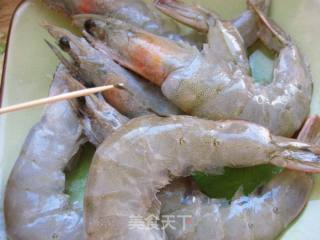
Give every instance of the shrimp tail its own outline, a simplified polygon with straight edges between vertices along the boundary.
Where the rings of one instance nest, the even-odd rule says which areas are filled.
[[[174,18],[176,20],[197,30],[201,32],[207,32],[209,27],[207,21],[211,18],[219,18],[217,14],[206,10],[200,6],[196,4],[194,4],[191,6],[179,0],[154,0],[154,6],[163,13],[170,17]]]
[[[311,173],[315,173],[320,172],[320,147],[315,145],[311,145],[300,142],[295,142],[291,140],[281,137],[273,137],[274,143],[278,149],[271,156],[271,163],[275,165],[293,170]]]
[[[313,116],[308,118],[302,129],[299,134],[298,139],[299,141],[311,144],[314,146],[303,145],[299,146],[293,146],[296,148],[300,148],[302,152],[292,152],[291,155],[294,158],[299,157],[303,162],[295,161],[297,162],[292,161],[288,166],[295,170],[299,170],[301,165],[302,169],[306,166],[311,170],[311,172],[317,171],[319,163],[319,157],[314,156],[320,154],[320,116]],[[284,146],[287,144],[283,144]]]
[[[181,23],[189,26],[201,32],[208,32],[209,27],[208,22],[211,19],[220,19],[219,15],[211,10],[209,11],[197,4],[187,4],[180,0],[154,0],[154,6],[163,13]],[[259,13],[267,14],[270,8],[271,0],[248,0],[248,9],[254,7],[255,11],[259,10]],[[243,21],[250,22],[250,19],[244,14],[237,19],[234,20],[234,23],[237,23],[237,21]]]
[[[320,116],[313,116],[309,118],[308,118],[302,130],[300,131],[298,139],[301,141],[314,144],[316,145],[320,145]]]
[[[280,48],[284,46],[289,45],[291,41],[289,36],[276,24],[269,18],[266,15],[259,7],[256,2],[258,2],[255,0],[247,0],[248,8],[252,10],[260,20],[260,24],[259,37],[261,41],[265,43],[268,47],[274,50],[279,51]]]
[[[269,10],[271,6],[272,0],[249,0],[247,1],[248,9],[250,9],[250,6],[253,5],[258,9],[265,14],[268,14]]]
[[[200,6],[196,4],[187,4],[180,0],[155,0],[154,4],[156,8],[165,14],[181,23],[190,27],[200,32],[208,32],[210,23],[215,21],[221,19],[217,13],[211,10],[209,11]],[[268,14],[271,4],[272,0],[252,0],[248,2],[248,10],[243,12],[240,16],[232,20],[232,24],[236,27],[243,39],[246,47],[250,47],[259,37],[259,29],[261,28],[259,18],[256,11],[259,11],[259,14]],[[254,6],[255,10],[252,10]]]

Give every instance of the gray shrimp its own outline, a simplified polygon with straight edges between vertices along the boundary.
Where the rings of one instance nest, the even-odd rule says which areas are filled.
[[[170,32],[166,31],[165,23],[160,21],[159,18],[150,18],[153,19],[159,19],[152,22],[157,22],[159,23],[154,25],[153,30],[148,27],[149,24],[145,24],[141,19],[145,19],[146,18],[136,16],[144,16],[146,8],[140,7],[138,11],[132,16],[135,18],[140,19],[139,21],[132,19],[134,18],[119,15],[115,18],[121,19],[138,27],[142,28],[147,31],[151,32],[155,34],[164,36],[169,38],[175,41],[181,41],[181,40],[190,42],[193,45],[200,47],[203,42],[203,34],[194,34],[197,32],[194,32],[189,35],[185,36],[181,36],[177,33],[179,29],[175,25],[175,33]],[[249,46],[257,40],[258,36],[258,20],[256,16],[253,11],[249,9],[241,14],[240,16],[232,21],[233,25],[238,29],[244,40],[246,46]],[[86,21],[86,19],[90,18],[90,15],[81,14],[74,17],[76,24],[80,26],[90,32],[90,29],[97,27],[95,21]],[[203,27],[202,27],[200,22],[207,17],[207,11],[195,11],[189,13],[199,22],[197,30],[203,31]],[[267,14],[269,10],[271,4],[271,0],[256,0],[256,4],[261,8],[263,12]],[[166,14],[166,9],[162,9],[161,6],[165,3],[174,2],[172,3],[179,2],[176,0],[172,1],[161,1],[157,0],[159,1],[155,1],[155,6]],[[90,14],[98,13],[95,11],[89,11]],[[128,11],[130,12],[130,7],[128,7]],[[181,14],[187,14],[182,11]],[[169,23],[174,26],[172,22]],[[148,8],[149,12],[152,11]],[[185,10],[189,9],[182,9]]]
[[[274,134],[284,136],[291,136],[301,127],[309,112],[312,93],[312,78],[308,67],[298,49],[292,42],[289,37],[256,6],[249,0],[249,5],[260,19],[258,35],[263,42],[272,49],[279,51],[279,56],[274,69],[273,82],[266,86],[253,83],[245,47],[243,40],[237,29],[229,21],[222,21],[213,14],[208,19],[208,42],[201,51],[187,43],[175,42],[165,38],[154,35],[143,30],[116,19],[108,19],[103,22],[97,18],[93,20],[99,23],[99,28],[91,29],[91,33],[95,34],[104,32],[105,39],[114,52],[113,57],[117,62],[143,76],[155,84],[161,86],[163,94],[187,114],[214,120],[225,120],[230,119],[245,120],[257,123],[266,127]],[[189,26],[192,19],[188,19]],[[176,11],[177,16],[182,14]],[[179,6],[180,2],[174,1]],[[175,11],[176,6],[170,11]],[[184,4],[182,9],[187,8]],[[180,18],[181,22],[185,18]],[[104,29],[101,28],[104,23]]]
[[[210,199],[201,192],[192,180],[188,178],[176,180],[156,195],[162,204],[161,209],[161,214],[168,215],[177,219],[182,216],[189,216],[189,225],[185,222],[179,221],[175,223],[174,228],[165,228],[169,239],[251,239],[260,240],[275,239],[301,212],[307,203],[313,186],[313,180],[312,176],[304,173],[299,173],[294,171],[284,170],[281,174],[277,176],[264,186],[260,187],[248,197],[241,196],[235,199],[230,203],[222,199]],[[320,145],[320,119],[318,116],[309,118],[299,135],[298,140],[305,142]],[[267,224],[265,219],[270,219]]]
[[[131,216],[141,216],[145,218],[150,214],[159,216],[159,201],[155,195],[174,178],[188,176],[194,171],[208,171],[223,167],[247,167],[262,164],[272,164],[294,170],[313,173],[320,172],[320,148],[288,138],[274,136],[265,128],[255,124],[242,121],[225,121],[217,122],[185,116],[175,116],[164,118],[153,116],[146,116],[132,120],[109,137],[104,142],[97,151],[90,169],[87,185],[84,210],[86,234],[87,239],[165,239],[161,230],[157,229],[149,229],[146,224],[136,229],[129,228],[129,221]]]
[[[95,0],[91,1],[85,0],[44,0],[45,3],[52,8],[63,11],[69,15],[86,14],[98,14],[116,17],[148,31],[160,35],[165,36],[177,41],[188,39],[188,36],[182,37],[175,33],[179,31],[179,27],[172,22],[168,23],[157,14],[152,7],[147,4],[142,0],[105,0],[99,1]],[[232,21],[238,27],[247,43],[250,44],[256,40],[256,31],[252,30],[257,28],[256,19],[255,15],[250,11],[246,11],[238,18]],[[269,9],[271,0],[258,0],[260,5],[266,13]],[[92,26],[92,22],[87,22],[86,26],[88,27]],[[175,32],[170,31],[172,28]]]
[[[145,30],[177,40],[183,39],[178,34],[174,33],[180,30],[174,22],[170,22],[161,18],[159,14],[158,15],[154,8],[142,0],[104,0],[100,1],[96,0],[52,0],[44,0],[45,3],[50,7],[64,12],[69,15],[86,14],[98,14],[104,16],[112,16],[116,18],[121,19],[137,26],[144,28]],[[171,31],[174,30],[175,32]]]
[[[188,228],[183,227],[179,221],[174,229],[167,228],[168,239],[200,239],[204,232],[207,238],[210,234],[222,233],[211,227],[213,226],[220,226],[226,239],[234,239],[233,232],[237,236],[238,232],[229,230],[234,229],[244,228],[245,224],[240,218],[241,214],[249,217],[255,214],[258,216],[269,214],[273,220],[274,225],[269,225],[269,231],[261,231],[260,227],[265,229],[264,221],[249,225],[249,231],[252,235],[252,239],[272,239],[284,230],[298,215],[302,210],[307,202],[311,190],[313,185],[312,177],[306,174],[288,171],[278,176],[265,186],[257,190],[257,192],[247,197],[241,197],[233,202],[230,206],[225,200],[208,199],[194,184],[190,184],[191,180],[189,179],[176,180],[161,191],[157,196],[162,204],[161,215],[165,215],[176,216],[175,220],[182,216],[192,216],[192,225],[188,225]],[[121,119],[121,115],[107,114],[107,118],[101,118],[101,114],[97,115],[86,112],[87,118],[89,125],[96,126],[94,130],[87,135],[91,139],[93,135],[96,141],[95,145],[99,146],[116,128],[104,132],[105,126],[110,126],[110,119]],[[302,130],[299,139],[305,142],[319,143],[319,118],[310,118]],[[93,112],[99,113],[103,108],[95,106],[103,104],[103,101],[89,101],[91,98],[86,101],[94,104],[89,109],[99,109]],[[122,117],[121,124],[111,124],[117,128],[129,120]],[[211,216],[215,224],[208,226],[205,222],[209,222]],[[222,213],[218,219],[215,215],[217,211]],[[103,113],[110,113],[110,109],[107,108]],[[230,217],[237,211],[237,217]],[[220,225],[216,225],[218,220],[221,220]],[[203,221],[203,212],[206,216]],[[243,235],[246,240],[248,235]],[[70,89],[76,90],[76,86]],[[96,138],[97,134],[102,137]],[[215,239],[219,239],[215,234]]]
[[[24,143],[19,157],[14,167],[7,184],[4,207],[7,232],[11,239],[28,239],[32,240],[43,239],[84,239],[83,222],[82,211],[79,206],[71,206],[68,200],[68,195],[64,194],[65,184],[65,178],[64,169],[67,168],[79,148],[85,141],[85,139],[82,134],[83,129],[80,121],[67,101],[64,101],[48,106],[45,110],[44,114],[40,122],[33,127]],[[61,69],[57,72],[50,91],[50,95],[56,95],[67,91],[64,79],[65,70]]]
[[[161,89],[157,86],[147,81],[128,71],[113,61],[112,57],[108,53],[107,47],[99,51],[93,47],[84,38],[80,38],[65,30],[48,24],[44,26],[59,43],[60,47],[72,57],[73,62],[60,58],[64,63],[74,74],[77,79],[82,79],[86,84],[99,86],[122,83],[127,90],[119,89],[110,90],[103,93],[106,100],[121,113],[131,118],[154,113],[162,115],[172,115],[181,114],[182,112],[162,94]],[[91,39],[93,45],[95,40]],[[55,50],[58,56],[60,56]]]
[[[81,104],[76,100],[59,102],[46,107],[42,119],[30,131],[10,176],[6,187],[4,208],[7,231],[10,239],[28,239],[32,240],[43,239],[59,239],[76,240],[85,239],[83,220],[83,206],[73,205],[69,202],[69,197],[65,192],[65,170],[73,165],[75,155],[83,144],[88,140],[97,146],[110,134],[129,120],[119,113],[104,101],[94,96],[85,97],[85,104]],[[63,66],[59,66],[50,90],[50,95],[55,95],[70,91],[74,91],[81,88],[77,81],[72,78]]]

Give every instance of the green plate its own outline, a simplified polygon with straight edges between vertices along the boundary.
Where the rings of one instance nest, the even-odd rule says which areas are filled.
[[[71,29],[71,21],[64,16],[49,10],[36,0],[22,2],[16,12],[12,24],[7,53],[3,81],[2,107],[47,96],[50,83],[58,61],[45,44],[43,39],[51,39],[48,35],[40,26],[41,21],[45,21]],[[320,0],[273,0],[271,15],[292,37],[298,45],[310,64],[315,84],[315,93],[313,98],[312,109],[312,114],[320,114],[320,70],[320,55],[318,50],[320,39],[319,16],[320,8]],[[32,125],[38,121],[43,108],[32,109],[6,115],[0,117],[0,202],[2,203],[4,190],[7,179],[19,153],[24,140]],[[320,233],[320,211],[320,177],[317,176],[314,191],[306,209],[300,217],[286,232],[280,239],[299,240],[303,239],[314,240],[319,239]],[[200,0],[194,1],[214,9],[227,19],[239,15],[245,8],[245,0]],[[80,186],[84,186],[83,177],[81,172],[72,174],[71,178],[76,179],[69,187],[72,191],[81,192]],[[4,224],[2,216],[2,204],[0,204],[0,239],[5,239]],[[90,159],[93,149],[89,147],[84,157]]]

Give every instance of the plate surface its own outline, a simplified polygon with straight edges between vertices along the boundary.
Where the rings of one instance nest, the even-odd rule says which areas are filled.
[[[43,20],[62,27],[71,28],[70,20],[63,16],[47,9],[37,0],[30,0],[21,4],[15,15],[12,25],[10,38],[8,44],[8,51],[4,73],[2,105],[5,106],[46,96],[58,61],[45,44],[43,38],[51,39],[45,31],[39,26]],[[312,114],[320,114],[320,56],[318,51],[320,39],[320,31],[319,24],[320,0],[273,0],[271,15],[292,37],[298,45],[310,64],[315,84],[315,93],[313,98],[312,109]],[[7,179],[18,155],[26,135],[33,124],[39,120],[43,108],[37,108],[6,115],[0,117],[0,216],[0,239],[5,239],[4,225],[2,215],[2,209],[3,193]],[[320,231],[320,187],[320,176],[316,176],[316,185],[309,203],[303,214],[288,230],[280,239],[299,240],[303,239],[314,240],[319,239]],[[245,0],[197,0],[203,5],[215,10],[227,19],[237,16],[245,9]]]

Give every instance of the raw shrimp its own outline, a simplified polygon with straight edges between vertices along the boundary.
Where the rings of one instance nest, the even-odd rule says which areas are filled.
[[[86,103],[81,106],[77,106],[77,100],[73,100],[71,105],[66,101],[61,102],[48,106],[41,120],[30,132],[27,138],[9,179],[7,186],[5,198],[5,215],[8,235],[13,239],[28,239],[32,240],[43,239],[84,239],[83,222],[83,207],[70,204],[69,197],[65,192],[65,175],[63,171],[74,162],[73,158],[79,148],[86,141],[85,134],[93,144],[100,144],[104,138],[128,120],[103,101],[99,101],[95,96],[85,97]],[[79,89],[75,79],[71,83],[71,78],[65,68],[60,66],[57,71],[49,95],[57,95],[69,90],[73,91]],[[74,111],[75,109],[80,112],[77,115]]]
[[[166,27],[166,22],[162,19],[159,16],[151,7],[142,0],[104,0],[100,1],[94,0],[89,1],[87,0],[44,0],[46,4],[52,7],[65,12],[70,15],[87,13],[94,14],[99,14],[111,16],[121,19],[142,28],[147,31],[160,35],[166,36],[174,40],[180,40],[182,39],[178,34],[168,31],[168,29],[172,28],[177,32],[179,29],[174,23],[170,22],[170,26]],[[238,18],[233,21],[243,35],[246,43],[250,44],[256,40],[257,24],[255,15],[250,11],[246,11]],[[271,0],[257,0],[262,9],[267,13],[268,9],[269,9]],[[88,26],[91,26],[90,21]]]
[[[76,154],[81,144],[85,142],[82,132],[82,126],[80,121],[66,100],[47,107],[41,120],[30,132],[25,142],[19,157],[10,176],[7,186],[5,198],[5,216],[8,235],[13,239],[28,239],[32,240],[43,239],[84,239],[82,211],[79,206],[71,206],[68,200],[68,195],[64,194],[65,184],[65,176],[63,171],[71,161],[72,157]],[[65,74],[64,70],[58,70],[51,88],[50,95],[55,95],[63,93],[67,90],[63,79]]]
[[[75,73],[77,79],[81,79],[87,83],[99,86],[105,85],[122,83],[128,91],[117,89],[104,92],[103,95],[108,102],[120,112],[130,118],[148,114],[155,113],[162,115],[181,114],[181,111],[165,97],[163,95],[159,87],[147,81],[128,71],[113,61],[112,57],[108,56],[107,51],[103,52],[95,49],[83,38],[79,38],[66,30],[50,25],[43,25],[59,43],[62,49],[67,52],[73,59],[75,63],[69,63],[68,60],[62,60],[71,72]]]
[[[175,224],[174,228],[167,228],[168,239],[260,239],[275,239],[298,215],[307,203],[313,184],[312,177],[308,174],[286,170],[277,176],[270,182],[266,185],[258,188],[256,192],[247,197],[242,197],[235,199],[230,205],[226,200],[211,199],[204,195],[189,178],[176,180],[156,195],[162,204],[161,210],[161,214],[168,215],[177,220],[180,215],[180,221]],[[320,117],[310,117],[299,135],[298,140],[319,145],[320,141]],[[182,225],[181,216],[189,216],[189,224]],[[273,219],[268,224],[264,223],[266,219]]]
[[[164,27],[164,25],[168,25],[156,12],[152,7],[147,4],[142,0],[104,0],[100,1],[96,0],[58,0],[60,1],[52,0],[44,0],[47,5],[51,7],[65,12],[69,15],[82,14],[86,13],[95,14],[99,14],[104,15],[111,16],[130,22],[130,23],[143,28],[147,31],[153,32],[153,33],[170,37],[170,38],[178,40],[182,38],[178,35],[167,30],[172,28],[178,32],[178,27],[173,22],[169,27]]]
[[[245,45],[249,46],[257,40],[258,36],[258,19],[252,10],[249,9],[243,13],[237,18],[231,21],[234,25],[238,29],[244,40]],[[202,43],[203,35],[196,35],[192,33],[188,36],[181,37],[176,34],[164,31],[164,27],[160,25],[155,28],[157,31],[153,31],[145,26],[142,22],[132,21],[132,19],[126,19],[127,22],[132,23],[136,26],[144,29],[151,32],[168,37],[176,41],[183,40],[189,41],[192,44],[198,46],[201,41]],[[202,10],[198,11],[199,6],[195,6],[195,10],[189,13],[192,15],[187,17],[194,17],[197,22],[198,22],[197,29],[201,31],[205,30],[202,25],[205,20],[208,16],[208,12]],[[90,31],[90,27],[91,28],[97,27],[93,21],[85,21],[83,20],[91,16],[75,16],[76,23],[86,29]],[[263,12],[267,14],[271,4],[271,0],[255,0],[256,4],[260,7]],[[166,9],[161,9],[162,4],[158,4],[164,2],[168,3],[173,1],[154,1],[157,3],[156,6],[166,14]],[[141,10],[140,14],[143,15],[143,11]],[[184,11],[180,13],[185,14]],[[139,16],[137,13],[135,17]],[[181,10],[187,10],[186,8]],[[175,0],[173,3],[177,2]]]
[[[105,31],[108,44],[114,50],[113,56],[116,61],[143,76],[161,87],[163,94],[185,112],[191,115],[217,120],[235,119],[252,121],[268,128],[274,134],[284,136],[291,136],[299,129],[309,113],[312,90],[312,80],[309,70],[298,49],[282,31],[272,22],[255,6],[250,5],[261,19],[259,37],[271,48],[276,50],[281,47],[278,60],[275,65],[273,82],[266,86],[254,84],[250,72],[248,60],[241,36],[235,27],[228,22],[221,21],[213,16],[208,21],[209,28],[208,37],[208,43],[201,52],[187,43],[177,43],[144,31],[119,20],[109,19],[104,22],[106,29],[96,28],[91,30],[92,34]],[[100,22],[100,27],[104,23]]]
[[[169,239],[179,239],[179,235],[186,239],[186,231],[190,239],[195,239],[194,236],[198,234],[200,230],[194,231],[200,228],[203,236],[203,231],[208,232],[207,225],[203,224],[202,217],[198,213],[211,209],[217,209],[222,208],[224,213],[230,213],[223,216],[230,217],[231,213],[235,212],[234,208],[238,208],[238,215],[253,206],[257,215],[262,214],[262,211],[257,211],[260,209],[265,211],[264,205],[268,200],[273,207],[271,211],[266,212],[272,214],[273,218],[280,217],[283,223],[279,226],[279,222],[274,220],[276,226],[270,226],[269,239],[273,239],[273,236],[277,236],[290,223],[295,219],[305,205],[312,187],[312,180],[310,176],[302,173],[289,172],[283,173],[263,188],[259,188],[259,192],[255,195],[248,197],[243,197],[234,201],[230,208],[227,208],[228,204],[222,200],[211,200],[199,191],[194,184],[190,184],[191,180],[176,180],[171,184],[161,191],[158,195],[160,202],[164,205],[161,209],[161,215],[177,216],[174,218],[179,220],[179,216],[192,216],[193,225],[188,225],[189,229],[179,225],[174,229],[168,228],[167,232]],[[91,140],[94,136],[95,146],[99,146],[105,138],[109,136],[114,129],[106,131],[110,125],[110,119],[122,119],[117,115],[107,114],[107,119],[101,118],[101,113],[97,116],[87,112],[83,115],[88,115],[88,125],[92,125],[96,128],[87,135]],[[314,127],[314,122],[319,123],[320,121],[309,120],[302,132],[303,140],[314,139],[319,140],[318,134],[320,131]],[[286,209],[286,215],[284,218],[279,212],[273,213],[278,209]],[[259,235],[261,231],[252,225],[251,229],[255,228],[256,235],[254,239],[259,239]],[[99,105],[103,104],[103,101],[90,101],[86,101]],[[278,201],[278,199],[283,200],[283,204],[291,206],[290,208],[284,207]],[[123,119],[120,124],[116,124],[117,127],[129,119]],[[225,235],[228,235],[230,229],[225,229]],[[101,109],[101,107],[92,107],[89,109]],[[281,194],[285,194],[286,198],[280,198]],[[231,224],[225,224],[231,228],[235,226]],[[212,211],[205,217],[209,218]],[[215,220],[218,218],[213,216],[211,218]],[[111,111],[107,109],[107,111],[102,111],[107,113]],[[243,222],[239,222],[240,225],[243,226]],[[96,138],[97,134],[101,137]],[[76,90],[73,86],[71,89]],[[107,128],[103,127],[107,124]],[[201,219],[198,222],[197,218]],[[211,231],[213,226],[210,226]],[[313,137],[309,136],[311,133]]]
[[[175,116],[164,118],[153,116],[146,116],[132,120],[117,131],[102,144],[97,151],[90,169],[85,200],[85,226],[88,239],[149,239],[165,239],[160,229],[150,229],[143,222],[138,229],[130,228],[129,221],[131,217],[138,216],[145,218],[150,214],[159,215],[156,193],[170,182],[174,177],[187,176],[194,171],[205,171],[223,167],[246,167],[270,163],[282,167],[309,172],[320,172],[320,148],[290,139],[274,136],[266,129],[258,125],[242,121],[233,121],[217,122],[185,116]]]

